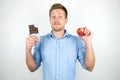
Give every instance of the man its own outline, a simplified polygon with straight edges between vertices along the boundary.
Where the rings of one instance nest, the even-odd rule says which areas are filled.
[[[49,34],[40,37],[40,41],[37,37],[28,37],[26,40],[26,63],[30,71],[32,72],[38,69],[41,64],[42,61],[43,65],[43,80],[75,80],[75,72],[76,64],[77,60],[78,60],[83,68],[89,71],[92,71],[94,67],[95,61],[94,50],[93,52],[92,41],[93,33],[89,30],[86,27],[84,33],[85,34],[86,34],[85,36],[81,36],[79,37],[68,34],[66,30],[65,29],[65,24],[68,22],[67,15],[68,14],[66,9],[62,4],[56,3],[51,6],[49,13],[50,18],[50,22],[52,30]],[[31,52],[32,46],[35,46],[33,56]]]

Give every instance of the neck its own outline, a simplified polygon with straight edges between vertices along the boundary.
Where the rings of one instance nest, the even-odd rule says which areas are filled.
[[[64,31],[65,33],[64,29],[60,31],[54,31],[53,29],[53,35],[58,39],[62,38],[64,35]]]

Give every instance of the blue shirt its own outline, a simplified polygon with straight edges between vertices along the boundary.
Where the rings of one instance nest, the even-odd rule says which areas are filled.
[[[37,67],[38,69],[41,64],[42,61],[43,65],[43,80],[75,80],[76,70],[75,72],[76,68],[76,64],[77,60],[78,60],[83,68],[86,69],[84,62],[85,58],[85,54],[86,52],[85,47],[83,42],[79,37],[75,36],[72,35],[67,33],[66,31],[64,35],[61,39],[56,39],[52,33],[52,32],[44,36],[42,36],[40,37],[40,41],[38,42],[34,48],[33,58],[34,58],[36,62]]]

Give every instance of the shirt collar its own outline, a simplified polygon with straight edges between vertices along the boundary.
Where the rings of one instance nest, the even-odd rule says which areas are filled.
[[[65,34],[64,35],[61,39],[66,38],[64,37],[69,37],[70,34],[65,30]],[[55,37],[52,32],[52,31],[47,35],[50,37],[55,38]]]

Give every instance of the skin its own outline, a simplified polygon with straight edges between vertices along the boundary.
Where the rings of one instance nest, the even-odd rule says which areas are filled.
[[[54,36],[58,39],[59,39],[64,35],[64,31],[65,25],[66,24],[68,20],[65,16],[65,12],[61,9],[55,9],[51,11],[50,19],[50,23],[52,30]],[[85,32],[83,32],[87,35],[83,36],[80,36],[83,40],[85,43],[86,50],[85,63],[86,66],[88,71],[92,71],[94,67],[95,62],[95,58],[93,49],[92,42],[93,32],[86,28],[85,27]],[[26,38],[26,63],[30,71],[32,72],[36,70],[36,64],[32,56],[31,52],[32,46],[34,46],[37,42],[39,40],[38,38],[34,36],[35,37],[30,37]]]
[[[86,49],[85,63],[86,66],[88,71],[92,71],[94,69],[95,61],[95,57],[92,43],[93,33],[93,32],[85,27],[85,31],[84,32],[85,36],[79,36],[84,40]]]
[[[32,51],[31,53],[32,48],[37,42],[39,40],[38,37],[34,37],[36,36],[32,37],[27,37],[26,40],[26,63],[28,67],[28,69],[32,72],[36,70],[36,65],[35,61],[32,56]]]
[[[54,36],[59,39],[60,38],[64,35],[64,29],[66,22],[67,24],[68,19],[66,18],[65,17],[65,12],[61,9],[56,9],[51,11],[50,22],[53,33]]]

